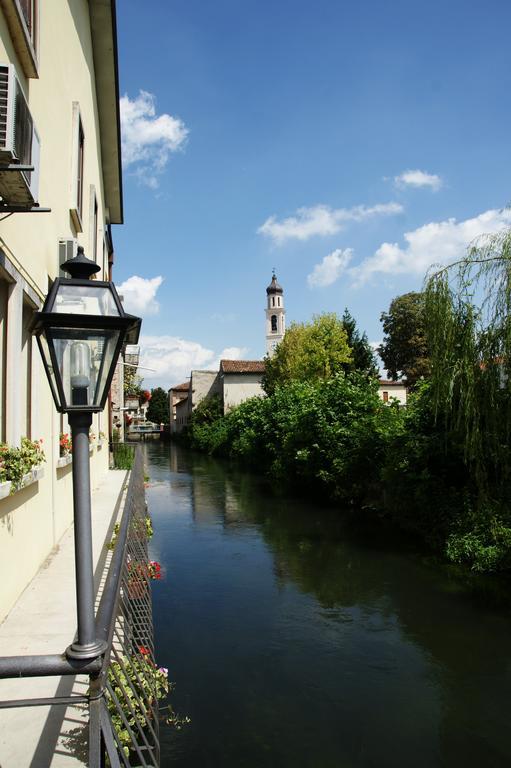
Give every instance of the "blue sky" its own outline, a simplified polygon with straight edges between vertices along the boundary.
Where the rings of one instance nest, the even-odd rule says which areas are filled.
[[[220,356],[259,359],[265,352],[264,294],[274,266],[284,288],[288,322],[308,320],[316,312],[350,310],[373,343],[381,340],[380,315],[396,295],[419,288],[428,265],[458,259],[474,236],[510,225],[511,213],[502,210],[511,200],[510,145],[511,65],[508,40],[511,6],[503,0],[485,2],[362,0],[357,2],[286,0],[154,0],[142,13],[136,0],[118,0],[119,57],[123,120],[125,225],[114,229],[116,252],[115,281],[125,295],[127,308],[143,316],[142,363],[156,372],[143,372],[147,386],[169,386],[183,380],[192,368],[214,368]]]

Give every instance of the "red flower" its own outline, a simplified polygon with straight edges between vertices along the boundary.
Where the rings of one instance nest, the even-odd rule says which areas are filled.
[[[139,646],[139,651],[143,656],[148,655],[150,654],[150,650],[144,646]]]

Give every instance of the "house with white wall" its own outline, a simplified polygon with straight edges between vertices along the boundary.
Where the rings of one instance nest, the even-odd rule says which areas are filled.
[[[262,388],[262,380],[265,370],[265,365],[264,361],[251,360],[246,361],[240,360],[220,360],[220,366],[219,377],[222,384],[222,394],[224,413],[230,409],[239,405],[247,399],[257,396],[263,397],[265,394]]]
[[[400,405],[406,405],[407,401],[407,387],[403,381],[396,381],[380,379],[378,393],[381,400],[386,403],[390,403],[394,400],[398,401]]]
[[[75,253],[78,245],[101,267],[97,278],[108,280],[113,260],[112,225],[122,223],[123,217],[115,0],[0,0],[0,443],[19,447],[22,436],[41,442],[47,459],[41,470],[28,478],[23,488],[4,496],[0,486],[0,620],[5,616],[72,522],[71,456],[60,456],[59,435],[70,432],[66,418],[56,412],[38,352],[29,330],[33,311],[41,307],[52,280],[61,274],[60,265]],[[108,433],[108,412],[94,415],[91,444],[91,471],[92,489],[108,468],[108,444],[101,436]]]

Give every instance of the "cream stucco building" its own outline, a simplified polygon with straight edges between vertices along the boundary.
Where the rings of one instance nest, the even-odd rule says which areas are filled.
[[[78,244],[84,247],[86,255],[100,265],[99,279],[108,279],[113,256],[111,225],[123,222],[115,13],[115,0],[0,0],[0,442],[17,447],[23,435],[41,441],[47,458],[42,471],[27,479],[27,486],[0,500],[0,621],[5,615],[72,522],[71,457],[59,457],[59,433],[69,432],[66,418],[56,413],[37,349],[28,330],[33,310],[41,306],[51,281],[59,274],[59,265],[73,254]],[[94,416],[91,450],[92,488],[108,467],[108,443],[101,436],[109,431],[107,412]],[[11,170],[17,162],[26,170]]]
[[[396,400],[399,404],[403,406],[407,404],[407,387],[403,381],[396,381],[379,379],[379,391],[378,389],[379,397],[386,403],[390,403]]]

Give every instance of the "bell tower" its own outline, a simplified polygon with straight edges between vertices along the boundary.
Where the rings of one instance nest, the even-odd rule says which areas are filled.
[[[274,269],[270,285],[266,289],[267,298],[266,317],[266,351],[267,355],[272,356],[277,346],[283,339],[285,332],[285,312],[284,305],[283,290],[276,278]]]

